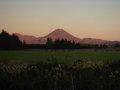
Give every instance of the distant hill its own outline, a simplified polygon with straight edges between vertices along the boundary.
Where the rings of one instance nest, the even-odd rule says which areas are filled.
[[[80,43],[91,44],[103,44],[107,42],[107,40],[98,39],[90,38],[85,38],[81,40]]]
[[[24,42],[24,41],[28,44],[38,44],[37,39],[37,37],[30,35],[24,35],[17,33],[13,33],[18,36],[21,41]]]
[[[62,29],[57,29],[47,35],[42,37],[37,37],[29,35],[24,35],[17,33],[14,34],[17,35],[21,41],[24,41],[28,44],[45,44],[48,38],[50,38],[54,41],[56,39],[66,39],[70,41],[73,41],[77,43],[90,44],[106,44],[110,45],[118,43],[116,44],[120,44],[120,42],[118,41],[109,41],[100,39],[88,38],[81,39],[77,37],[76,37]]]
[[[39,43],[44,44],[45,42],[46,44],[47,38],[51,38],[54,42],[55,39],[66,39],[70,41],[80,42],[82,40],[70,34],[64,30],[62,29],[56,29],[56,30],[45,36],[41,38],[39,38]]]

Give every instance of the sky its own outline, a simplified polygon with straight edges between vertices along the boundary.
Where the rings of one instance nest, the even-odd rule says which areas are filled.
[[[4,29],[10,33],[15,33],[15,32],[23,34],[32,35],[39,37],[46,35],[54,30],[59,28],[64,30],[79,38],[98,38],[108,40],[119,40],[120,42],[120,0],[0,0],[0,30]]]

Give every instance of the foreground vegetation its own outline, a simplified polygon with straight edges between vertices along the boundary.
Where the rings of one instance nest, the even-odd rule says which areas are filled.
[[[119,90],[120,88],[120,61],[116,62],[111,62],[113,63],[107,64],[102,63],[80,60],[73,62],[73,65],[70,66],[62,64],[56,63],[46,63],[40,62],[36,64],[33,64],[27,65],[23,63],[16,63],[0,64],[0,90]]]
[[[119,49],[102,49],[104,50],[94,49],[90,50],[86,49],[88,50],[27,50],[7,51],[0,51],[0,90],[119,90],[120,88],[120,53]]]

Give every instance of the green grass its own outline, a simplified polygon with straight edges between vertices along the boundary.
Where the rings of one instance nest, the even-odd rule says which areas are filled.
[[[84,60],[93,61],[101,61],[106,63],[107,62],[117,61],[120,60],[120,51],[112,50],[19,50],[17,51],[0,51],[0,63],[15,62],[22,62],[30,64],[32,63],[36,63],[42,61],[53,62],[57,62],[67,64],[69,65],[73,63],[74,61],[84,59]]]

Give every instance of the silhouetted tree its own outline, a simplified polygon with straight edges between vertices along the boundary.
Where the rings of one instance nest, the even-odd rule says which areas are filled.
[[[21,41],[19,39],[15,34],[10,35],[10,34],[3,30],[2,31],[0,34],[0,49],[4,49],[2,50],[7,49],[5,50],[10,49],[21,49],[23,45]]]
[[[51,49],[52,49],[53,45],[53,42],[51,38],[48,38],[46,44],[47,47]]]

